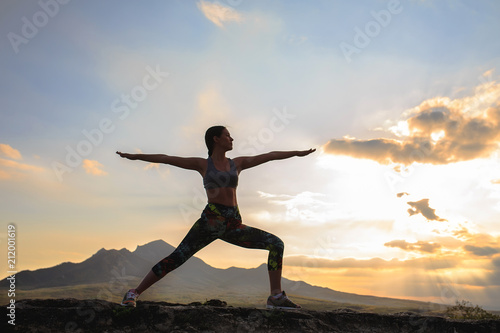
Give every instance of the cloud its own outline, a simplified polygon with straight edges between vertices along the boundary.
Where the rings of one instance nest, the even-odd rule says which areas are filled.
[[[464,248],[467,251],[477,256],[491,256],[500,253],[500,247],[482,246],[465,245]]]
[[[21,176],[25,172],[41,172],[44,170],[43,168],[10,160],[2,159],[0,157],[0,180],[9,179]]]
[[[424,101],[418,106],[404,113],[405,120],[399,121],[397,125],[389,128],[390,132],[399,138],[379,138],[367,140],[361,140],[350,137],[331,140],[322,147],[326,153],[345,155],[357,158],[371,159],[381,164],[395,163],[405,165],[409,165],[415,162],[433,164],[445,164],[487,157],[497,150],[500,143],[500,85],[493,82],[488,82],[477,87],[473,96],[452,100],[446,97],[438,97]]]
[[[9,145],[5,144],[0,144],[0,156],[3,156],[12,159],[18,160],[22,159],[21,153],[17,150],[13,148]]]
[[[219,27],[223,28],[224,27],[223,23],[232,21],[237,22],[241,22],[243,19],[240,13],[232,8],[224,6],[219,3],[214,3],[201,0],[197,5],[204,15],[209,20]]]
[[[18,150],[13,148],[7,144],[0,144],[0,156],[6,157],[10,159],[0,158],[0,180],[12,179],[22,177],[28,173],[39,173],[45,170],[40,167],[24,163],[21,163],[14,160],[22,160],[22,155]]]
[[[462,226],[460,230],[455,230],[453,233],[454,236],[459,239],[466,239],[464,240],[470,239],[474,236],[467,228]]]
[[[465,241],[472,242],[475,244],[488,245],[500,244],[500,237],[496,237],[492,235],[484,233],[475,233],[470,231],[465,226],[459,226],[462,228],[454,231],[453,234],[456,238],[461,239]]]
[[[322,193],[315,193],[307,191],[296,194],[298,195],[272,194],[258,191],[260,197],[268,200],[268,202],[275,205],[284,207],[286,210],[284,214],[281,212],[277,216],[273,217],[273,220],[278,221],[282,218],[287,221],[299,221],[303,223],[316,225],[319,223],[327,223],[343,214],[336,203],[330,201],[327,195]]]
[[[100,169],[102,166],[102,164],[98,162],[99,161],[85,159],[83,162],[83,167],[89,175],[90,174],[98,176],[107,175],[107,172],[104,171]]]
[[[410,243],[403,240],[393,240],[393,241],[385,243],[384,246],[391,247],[395,247],[400,248],[407,251],[413,251],[431,253],[437,252],[435,251],[442,247],[441,246],[440,244],[421,241],[419,241],[415,243]]]
[[[427,220],[432,221],[432,220],[437,221],[446,221],[448,220],[444,219],[441,218],[435,214],[435,209],[430,208],[429,205],[429,199],[422,199],[422,200],[415,202],[407,202],[412,208],[407,209],[410,215],[410,216],[418,214],[422,214]]]
[[[458,239],[464,244],[463,247],[464,250],[477,256],[490,256],[495,255],[500,253],[500,236],[494,236],[489,234],[483,233],[477,233],[471,232],[466,228],[462,226],[461,229],[457,230],[453,232],[453,236]]]

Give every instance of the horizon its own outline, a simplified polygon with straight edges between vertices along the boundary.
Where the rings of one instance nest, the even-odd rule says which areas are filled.
[[[37,270],[41,270],[53,268],[59,266],[63,264],[79,264],[84,262],[91,258],[98,253],[102,251],[117,251],[126,250],[130,253],[133,253],[139,249],[139,247],[143,247],[149,245],[153,243],[161,242],[169,246],[174,247],[168,243],[161,239],[157,239],[145,244],[135,246],[137,247],[132,251],[126,248],[116,249],[110,249],[102,248],[96,251],[90,256],[79,262],[71,262],[69,261],[60,263],[50,267],[44,267],[33,270],[28,270],[26,271],[36,272]],[[195,254],[192,258],[196,258],[200,260],[205,264],[211,267],[218,269],[240,268],[241,269],[257,269],[261,267],[267,267],[267,264],[264,262],[254,267],[241,267],[233,266],[222,268],[212,266],[204,261]],[[381,298],[399,299],[403,300],[414,301],[416,300],[409,298],[402,298],[383,296],[371,295],[366,295],[355,293],[347,293],[350,294],[362,296],[371,296]],[[307,281],[303,280],[297,280],[289,279],[291,282],[295,281],[304,282],[314,287],[324,287],[311,284]],[[499,311],[499,308],[485,308],[485,310],[492,311]],[[339,290],[334,289],[329,287],[325,287],[334,291],[346,293],[345,291]],[[162,287],[158,286],[156,287],[164,288],[168,289],[168,285]],[[440,303],[432,303],[439,306],[444,305]],[[20,271],[16,275],[20,273],[25,271]],[[119,295],[115,295],[117,299]],[[282,277],[287,278],[287,275]],[[444,304],[445,305],[453,305],[451,304]],[[430,303],[426,302],[420,301],[424,303]],[[122,273],[126,273],[124,270]],[[113,278],[117,278],[116,276]],[[168,284],[168,282],[164,283]]]
[[[9,244],[8,225],[15,225],[16,267],[8,268],[8,250],[1,261],[0,272],[31,270],[84,260],[101,248],[127,249],[159,239],[176,247],[199,216],[206,202],[200,174],[168,166],[121,159],[115,151],[206,157],[204,131],[212,125],[225,124],[234,139],[234,149],[226,155],[231,158],[271,151],[318,149],[309,156],[272,162],[241,172],[238,189],[238,202],[244,223],[273,233],[285,242],[284,276],[343,292],[451,304],[463,299],[486,308],[500,310],[500,79],[500,43],[493,42],[499,29],[500,2],[491,0],[481,2],[420,0],[287,2],[255,0],[118,2],[42,0],[30,3],[8,0],[0,4],[1,49],[3,57],[0,96],[4,100],[0,128],[1,244]],[[266,261],[267,251],[247,250],[217,240],[194,255],[215,268],[255,267]]]
[[[142,245],[138,245],[134,251],[131,251],[125,248],[119,249],[108,249],[102,248],[98,250],[93,254],[91,256],[80,262],[63,262],[51,267],[40,268],[31,272],[35,272],[39,270],[43,270],[55,268],[65,264],[71,264],[78,265],[90,259],[95,255],[103,251],[107,252],[112,251],[119,251],[126,250],[130,253],[133,253],[141,247],[147,246],[153,243],[161,242],[166,245],[173,246],[163,241],[165,240],[158,239]],[[118,282],[123,287],[125,287],[122,280],[130,278],[124,267],[120,268],[114,267],[113,270],[114,271],[112,281],[114,283]],[[325,288],[323,287],[310,284],[306,281],[298,280],[289,280],[288,283],[284,283],[290,287],[292,287],[291,292],[287,289],[289,294],[293,294],[298,291],[292,286],[288,285],[291,282],[304,282],[313,287]],[[262,267],[262,269],[267,269],[267,264],[264,262],[257,266],[247,268],[232,266],[223,269],[237,268],[235,269],[258,269]],[[347,294],[359,296],[377,297],[383,299],[388,297],[382,297],[371,295],[367,295],[352,293],[347,293]],[[109,299],[103,298],[105,300],[110,301],[114,298],[119,298],[118,295],[108,294]],[[33,294],[27,297],[26,296],[16,299],[16,302],[20,300],[33,298]],[[168,289],[168,282],[164,281],[167,286],[156,285],[156,288]],[[144,296],[144,300],[150,300],[151,294],[147,292]],[[195,257],[203,262],[203,264],[213,268],[215,268],[196,256]],[[415,301],[410,299],[394,298],[388,298],[389,299]],[[327,288],[335,292],[345,293],[344,291]],[[421,302],[427,306],[426,308],[428,311],[429,302]],[[327,299],[323,300],[323,301],[328,303],[329,295],[325,295]],[[33,292],[40,288],[28,289]],[[72,284],[72,286],[76,287],[80,286],[77,284]],[[442,306],[443,304],[434,303],[432,304]],[[48,287],[49,288],[53,288],[58,289],[57,285],[56,287]],[[40,287],[45,290],[47,287]],[[180,275],[186,274],[184,271]],[[102,292],[102,287],[98,289]],[[357,304],[354,300],[353,305]],[[120,272],[118,277],[117,272]],[[495,308],[490,310],[495,311]],[[16,273],[18,274],[26,271]],[[381,303],[379,306],[383,306]]]

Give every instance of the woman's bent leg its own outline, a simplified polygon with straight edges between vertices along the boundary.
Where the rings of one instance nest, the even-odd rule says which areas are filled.
[[[258,249],[265,249],[269,251],[267,266],[268,267],[270,284],[271,294],[276,294],[281,292],[281,285],[282,263],[284,248],[284,244],[280,238],[263,230],[241,224],[238,228],[228,231],[220,238],[223,240],[232,244],[247,248]]]

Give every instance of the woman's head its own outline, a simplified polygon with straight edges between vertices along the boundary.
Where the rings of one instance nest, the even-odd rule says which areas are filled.
[[[205,134],[205,141],[208,151],[208,155],[211,156],[213,152],[214,147],[216,143],[214,136],[215,137],[220,138],[225,130],[227,131],[225,126],[213,126],[208,129],[207,130]]]

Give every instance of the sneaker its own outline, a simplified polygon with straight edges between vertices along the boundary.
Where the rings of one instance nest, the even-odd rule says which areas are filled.
[[[125,295],[121,303],[122,306],[132,307],[136,307],[136,301],[139,295],[136,291],[135,289],[130,289]]]
[[[270,309],[301,309],[300,305],[296,304],[289,299],[286,294],[284,290],[279,297],[273,296],[269,296],[267,302],[267,308]]]

